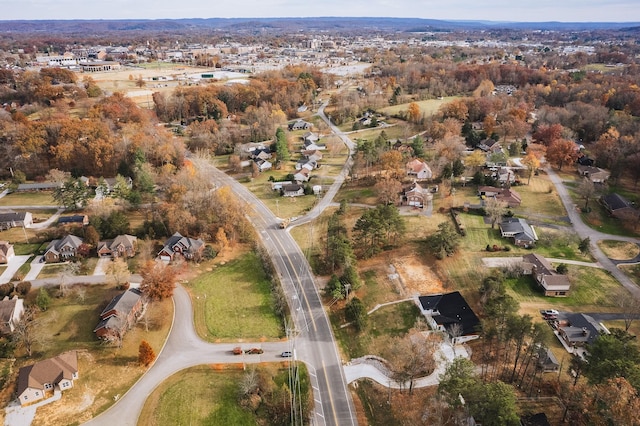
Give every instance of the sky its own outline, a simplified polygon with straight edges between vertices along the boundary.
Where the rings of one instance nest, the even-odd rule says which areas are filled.
[[[83,19],[135,19],[202,18],[319,17],[333,16],[348,17],[407,17],[452,20],[479,20],[533,22],[551,21],[574,22],[640,22],[640,0],[417,0],[242,0],[238,1],[210,0],[0,0],[0,20]]]

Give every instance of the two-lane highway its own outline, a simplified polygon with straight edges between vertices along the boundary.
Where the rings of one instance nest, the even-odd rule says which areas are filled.
[[[192,158],[193,162],[202,170],[206,170],[219,187],[229,186],[237,197],[253,209],[249,215],[260,237],[274,264],[290,306],[295,328],[295,356],[305,362],[309,368],[314,398],[314,425],[357,425],[351,396],[348,390],[341,360],[338,353],[331,326],[323,306],[308,263],[299,247],[288,232],[279,228],[279,219],[253,194],[240,184],[204,160]]]

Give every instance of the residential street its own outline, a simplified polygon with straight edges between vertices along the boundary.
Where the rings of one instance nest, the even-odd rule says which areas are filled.
[[[576,206],[559,176],[553,171],[551,167],[545,169],[556,189],[564,205],[568,215],[575,230],[581,239],[589,237],[591,242],[591,253],[599,264],[608,271],[628,290],[638,299],[640,299],[640,288],[617,267],[600,249],[597,245],[597,241],[605,239],[610,240],[626,241],[638,244],[640,242],[637,238],[622,236],[618,236],[607,234],[594,230],[583,223],[581,219],[578,206]]]

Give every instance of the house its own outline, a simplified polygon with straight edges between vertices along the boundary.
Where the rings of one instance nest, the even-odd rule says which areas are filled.
[[[308,161],[315,162],[322,160],[323,156],[322,152],[319,150],[302,150],[302,155],[306,157]]]
[[[611,216],[623,220],[638,219],[639,212],[630,201],[621,195],[614,193],[603,195],[600,199],[601,203],[610,214]]]
[[[68,235],[61,239],[57,239],[50,242],[45,251],[44,256],[45,262],[50,263],[64,261],[77,256],[79,247],[83,244],[83,240],[76,236],[72,235]]]
[[[126,234],[118,235],[115,239],[111,240],[100,241],[97,246],[97,253],[98,257],[110,257],[114,258],[121,257],[131,257],[135,256],[137,245],[137,237]]]
[[[557,359],[551,350],[543,346],[539,346],[537,353],[537,367],[544,372],[556,372],[560,369],[560,365]]]
[[[19,299],[17,295],[12,298],[5,296],[0,302],[0,336],[6,336],[12,333],[24,314],[24,306],[23,299]]]
[[[15,227],[19,227],[30,228],[33,223],[32,213],[28,212],[7,212],[3,213],[0,213],[0,231],[10,229]]]
[[[280,181],[276,182],[272,182],[271,184],[272,188],[272,191],[281,191],[284,185],[288,185],[294,183],[291,181]]]
[[[0,264],[4,264],[8,263],[11,258],[15,255],[13,245],[6,241],[0,241]]]
[[[500,167],[497,171],[493,173],[493,177],[501,184],[512,184],[515,182],[516,178],[515,172],[511,168],[505,167]]]
[[[490,138],[482,140],[478,145],[478,148],[485,152],[498,152],[502,150],[502,148],[500,144],[495,140]]]
[[[563,297],[568,295],[570,290],[571,284],[567,275],[558,274],[548,261],[542,256],[535,253],[531,253],[523,256],[523,269],[525,274],[531,274],[536,282],[543,290],[545,296]]]
[[[319,141],[320,137],[319,134],[312,132],[306,132],[302,137],[302,138],[304,142],[305,146],[315,144]]]
[[[47,359],[31,365],[23,367],[19,370],[18,379],[17,394],[21,405],[26,405],[43,399],[53,392],[56,388],[60,391],[68,390],[74,386],[74,380],[78,379],[78,363],[76,351],[69,351],[52,358]]]
[[[86,227],[89,223],[89,219],[87,215],[73,215],[71,216],[63,216],[59,217],[58,222],[59,225],[76,224],[80,224]]]
[[[114,297],[100,314],[100,322],[93,331],[100,340],[117,340],[122,338],[127,331],[132,328],[140,316],[144,307],[142,293],[139,289],[131,288]]]
[[[32,191],[37,191],[54,190],[63,186],[62,182],[41,182],[39,183],[27,183],[19,184],[15,191],[21,192]]]
[[[516,246],[528,248],[533,247],[538,239],[537,235],[534,229],[523,219],[512,217],[504,220],[499,225],[502,238],[513,238],[514,243]]]
[[[272,163],[266,160],[265,160],[258,159],[254,160],[258,167],[258,170],[261,172],[267,171],[271,169],[273,167]]]
[[[482,198],[494,198],[499,201],[503,202],[511,208],[520,206],[522,200],[520,195],[515,191],[509,188],[498,188],[490,186],[482,186],[478,188],[478,195]]]
[[[418,179],[430,179],[434,176],[429,166],[424,162],[418,159],[414,159],[406,163],[406,172],[407,176],[412,176]]]
[[[582,176],[586,177],[594,183],[605,183],[610,176],[610,172],[600,168],[587,165],[578,165],[578,173]]]
[[[101,178],[95,191],[97,198],[104,198],[113,192],[118,190],[120,185],[124,185],[128,189],[132,189],[133,185],[133,181],[131,177],[124,177],[120,176],[113,178]]]
[[[455,343],[462,343],[479,338],[479,331],[477,330],[480,324],[479,320],[460,292],[456,291],[451,293],[422,296],[418,297],[418,306],[432,329],[448,333],[453,339]]]
[[[592,343],[600,334],[604,333],[609,334],[608,330],[598,323],[594,318],[589,315],[578,313],[574,313],[564,316],[566,317],[558,322],[558,331],[559,335],[565,342],[571,348],[578,346],[584,347]]]
[[[298,120],[296,121],[288,124],[288,128],[290,131],[301,130],[306,130],[311,128],[312,124],[303,120]]]
[[[310,174],[310,170],[308,168],[302,167],[298,172],[294,174],[294,180],[299,183],[302,182],[307,182],[309,179]]]
[[[294,197],[303,196],[304,194],[304,188],[302,185],[298,184],[288,184],[282,186],[282,195],[285,197]]]
[[[432,199],[433,196],[429,189],[422,187],[419,183],[415,182],[409,187],[405,190],[403,195],[402,204],[405,205],[414,207],[423,208],[427,200]]]
[[[179,255],[186,259],[190,260],[198,257],[204,249],[204,242],[200,239],[194,239],[183,236],[177,232],[169,238],[162,249],[158,254],[159,258],[164,261],[170,261],[174,260],[175,256]]]

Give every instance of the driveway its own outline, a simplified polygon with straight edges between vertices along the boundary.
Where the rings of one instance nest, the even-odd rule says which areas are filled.
[[[109,257],[101,257],[103,258],[99,258],[93,273],[94,276],[101,276],[106,275],[105,269],[107,268],[107,265],[113,260]]]
[[[11,281],[13,277],[19,269],[30,257],[30,255],[24,255],[20,256],[13,256],[9,261],[7,267],[0,277],[0,284],[7,283]]]
[[[516,265],[524,260],[521,256],[514,256],[512,257],[488,257],[482,258],[482,261],[485,266],[490,268],[511,266],[512,265]],[[587,262],[563,259],[553,258],[545,258],[551,263],[561,263],[579,266],[590,267],[598,268],[603,269],[602,265],[598,263]]]
[[[56,211],[57,212],[50,217],[45,221],[39,223],[35,223],[30,226],[30,228],[35,229],[43,229],[47,228],[55,222],[57,222],[57,221],[61,214],[66,209],[60,208]]]
[[[23,280],[27,281],[31,281],[36,279],[46,264],[43,260],[43,256],[39,255],[34,257],[34,259],[31,263],[31,268]]]

